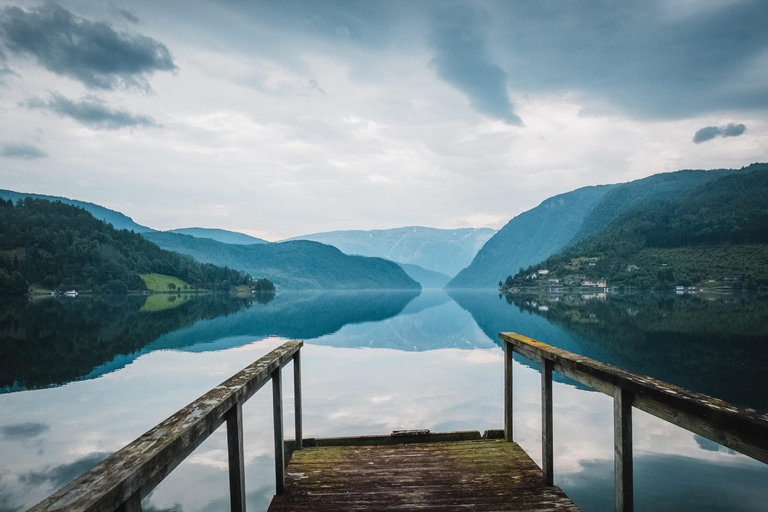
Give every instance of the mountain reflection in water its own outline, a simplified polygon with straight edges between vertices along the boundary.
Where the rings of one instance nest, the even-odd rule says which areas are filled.
[[[501,428],[503,359],[497,332],[515,331],[565,349],[763,411],[768,403],[765,381],[768,305],[763,298],[709,301],[686,297],[653,295],[611,296],[599,301],[578,296],[503,297],[487,292],[282,292],[259,300],[218,295],[146,299],[142,297],[54,299],[0,303],[0,383],[6,391],[0,398],[0,512],[23,510],[290,337],[305,340],[302,359],[305,435],[314,437],[379,434],[402,428],[428,428],[435,431]],[[636,510],[760,510],[768,500],[768,467],[639,411],[633,415]],[[613,414],[611,398],[561,379],[554,388],[555,480],[583,511],[612,510]],[[144,510],[228,511],[226,436],[217,430],[145,500]],[[271,394],[267,388],[256,394],[244,408],[247,509],[265,511],[273,492]],[[535,460],[540,461],[540,377],[533,364],[521,359],[515,370],[515,439]],[[291,403],[291,367],[285,367],[286,404]],[[286,438],[291,438],[291,407],[286,407]]]

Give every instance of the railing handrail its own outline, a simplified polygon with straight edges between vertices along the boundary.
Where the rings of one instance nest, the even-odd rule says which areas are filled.
[[[233,465],[233,450],[236,459],[239,444],[240,460],[235,462],[240,468],[240,474],[236,475],[242,488],[232,489],[233,501],[245,496],[242,487],[242,404],[271,379],[276,379],[278,392],[280,369],[292,360],[297,365],[303,341],[288,341],[209,391],[79,477],[32,508],[30,512],[52,511],[81,512],[109,512],[117,510],[140,510],[140,501],[222,424],[227,421],[228,440],[230,447],[230,479],[232,487]],[[297,430],[300,429],[300,390],[296,390],[297,400]],[[282,440],[282,418],[280,418],[280,436]],[[299,383],[298,370],[294,381]],[[302,435],[297,431],[297,441]]]
[[[637,374],[569,352],[512,332],[498,333],[504,344],[505,357],[504,418],[505,439],[513,442],[513,356],[515,352],[542,365],[542,471],[545,485],[553,485],[553,415],[552,372],[556,371],[572,379],[614,397],[614,502],[616,512],[631,512],[633,508],[633,455],[632,406],[642,410],[673,424],[768,464],[768,416],[751,409],[741,407],[642,375]]]
[[[499,333],[500,338],[513,345],[515,351],[523,356],[540,363],[545,359],[552,361],[554,371],[611,396],[615,396],[617,387],[633,394],[632,406],[765,463],[768,463],[768,415],[679,387],[569,352],[515,333]]]

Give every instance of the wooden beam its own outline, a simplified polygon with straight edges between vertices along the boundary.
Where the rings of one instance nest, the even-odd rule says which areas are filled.
[[[514,351],[511,345],[505,342],[504,349],[505,356],[504,361],[504,436],[507,442],[513,442],[513,357]]]
[[[303,448],[302,403],[301,367],[300,350],[294,354],[293,359],[294,381],[294,393],[295,439],[295,449],[299,450]]]
[[[614,399],[614,486],[615,512],[633,512],[633,446],[632,423],[632,394],[624,389],[617,389]]]
[[[528,358],[538,362],[546,359],[553,361],[553,370],[613,397],[617,388],[628,390],[632,394],[635,407],[706,438],[768,464],[768,416],[751,409],[739,407],[721,400],[688,390],[645,376],[637,374],[566,351],[515,333],[499,333],[501,339],[513,345],[515,351]]]
[[[226,416],[228,451],[229,473],[230,496],[231,512],[245,512],[245,487],[243,441],[242,404],[238,402],[230,410]]]
[[[545,486],[550,486],[554,485],[553,451],[553,407],[552,384],[552,362],[548,360],[544,360],[541,375],[542,428],[542,468]]]
[[[274,443],[275,445],[275,464],[276,486],[276,495],[283,495],[285,487],[284,481],[285,465],[285,453],[283,428],[282,397],[281,373],[278,367],[272,374],[273,396]]]
[[[160,423],[119,451],[33,507],[30,511],[87,512],[115,511],[136,494],[141,500],[174,468],[224,422],[224,415],[237,403],[244,403],[270,379],[274,370],[290,362],[293,356],[303,345],[303,341],[289,341],[269,353]]]
[[[141,497],[139,493],[135,493],[118,508],[116,512],[142,512],[141,503]]]

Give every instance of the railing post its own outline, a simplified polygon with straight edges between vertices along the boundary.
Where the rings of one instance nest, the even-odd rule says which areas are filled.
[[[542,361],[542,379],[541,386],[542,408],[542,467],[545,486],[552,486],[554,481],[553,468],[553,409],[552,386],[552,374],[553,362],[545,357]]]
[[[273,387],[273,408],[274,430],[275,454],[276,495],[284,495],[284,479],[285,461],[282,406],[281,373],[280,366],[273,371],[271,376]]]
[[[300,350],[293,355],[294,377],[294,385],[295,427],[295,450],[303,449],[302,412],[301,366]]]
[[[228,452],[229,470],[230,499],[231,509],[232,512],[245,512],[245,490],[244,467],[243,442],[242,405],[239,401],[226,414],[226,421]]]
[[[614,451],[615,455],[614,474],[615,512],[633,512],[633,461],[632,418],[632,393],[617,386],[614,395]]]
[[[505,440],[509,442],[513,442],[513,357],[514,351],[511,343],[505,342],[504,346],[504,430]]]
[[[117,512],[141,512],[141,501],[140,494],[141,493],[137,492],[132,495],[119,507],[118,506]]]

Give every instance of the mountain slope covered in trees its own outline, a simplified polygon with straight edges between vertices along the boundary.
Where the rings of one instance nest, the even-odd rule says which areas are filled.
[[[507,285],[524,286],[533,273],[547,268],[549,278],[578,281],[580,275],[589,280],[606,278],[609,285],[651,287],[687,286],[726,279],[768,286],[768,164],[754,164],[739,171],[714,171],[706,175],[708,179],[682,192],[637,202],[628,208],[604,229],[575,243],[544,261],[516,274]]]
[[[586,217],[600,200],[613,186],[586,187],[547,199],[537,207],[515,217],[493,236],[480,250],[467,268],[458,273],[448,284],[447,288],[487,288],[496,287],[501,275],[509,275],[510,271],[516,272],[521,267],[525,267],[540,261],[564,247],[581,227]]]
[[[251,277],[238,271],[196,262],[190,258],[161,249],[138,234],[125,230],[118,230],[93,216],[82,208],[47,200],[27,198],[14,205],[10,200],[0,200],[0,288],[5,293],[24,294],[31,283],[49,289],[86,289],[97,292],[124,292],[128,290],[143,290],[147,287],[139,275],[154,273],[176,277],[197,289],[229,289],[233,285],[250,284]]]
[[[408,276],[402,268],[393,262],[378,258],[346,255],[336,248],[316,242],[300,240],[286,242],[248,245],[236,245],[226,244],[209,239],[164,232],[144,233],[147,239],[166,249],[190,256],[199,261],[236,268],[255,275],[263,276],[285,289],[419,289],[420,285]]]
[[[193,227],[189,228],[181,228],[169,230],[167,232],[192,236],[198,238],[208,238],[222,243],[246,245],[268,243],[266,240],[250,236],[242,233],[219,229]]]
[[[95,218],[110,224],[116,229],[125,229],[140,233],[154,231],[150,228],[139,224],[135,222],[129,217],[121,213],[92,203],[70,199],[62,197],[37,194],[21,193],[8,190],[0,190],[0,199],[9,200],[15,204],[20,199],[30,198],[37,199],[41,199],[53,202],[60,202],[64,204],[80,207],[88,212]]]
[[[469,267],[460,273],[447,286],[453,288],[486,288],[498,286],[498,282],[507,276],[516,274],[519,270],[538,263],[574,244],[600,233],[619,217],[630,211],[646,208],[652,203],[673,200],[698,188],[704,189],[708,184],[726,177],[756,169],[763,164],[756,164],[745,169],[687,170],[659,174],[623,184],[584,188],[548,199],[537,207],[514,218],[486,244]]]

